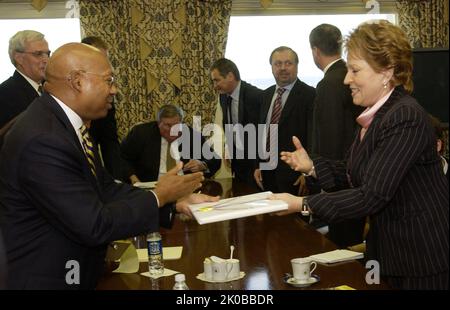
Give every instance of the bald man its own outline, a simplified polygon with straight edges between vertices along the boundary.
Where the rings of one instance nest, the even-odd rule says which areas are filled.
[[[159,230],[159,224],[169,226],[174,209],[188,214],[187,203],[215,199],[204,195],[189,195],[202,184],[203,177],[201,172],[183,176],[176,175],[181,165],[173,169],[159,181],[155,192],[146,192],[124,184],[116,184],[98,161],[95,151],[90,149],[80,129],[90,121],[105,116],[117,91],[110,64],[104,54],[94,47],[78,43],[70,43],[59,48],[49,60],[46,71],[46,93],[34,101],[18,120],[5,141],[0,157],[0,211],[3,216],[2,226],[9,268],[7,285],[8,289],[94,289],[102,270],[107,244],[112,241]]]

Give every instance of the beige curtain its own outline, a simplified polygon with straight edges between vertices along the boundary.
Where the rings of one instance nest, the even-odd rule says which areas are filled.
[[[449,41],[448,35],[449,27],[449,21],[448,0],[397,0],[397,10],[399,17],[399,24],[401,28],[405,30],[413,47],[418,48],[443,47],[449,47]]]
[[[99,36],[107,42],[110,48],[110,57],[118,82],[119,92],[116,102],[116,116],[118,123],[119,137],[123,137],[134,124],[155,118],[156,112],[160,106],[171,103],[181,106],[186,112],[186,122],[191,124],[193,115],[201,116],[202,124],[212,122],[217,97],[210,82],[209,68],[214,60],[224,55],[231,8],[231,0],[80,0],[80,18],[84,36],[91,35]]]

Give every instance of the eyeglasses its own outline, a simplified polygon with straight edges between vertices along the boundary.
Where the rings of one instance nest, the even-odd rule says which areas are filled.
[[[115,83],[115,77],[111,75],[111,76],[105,78],[105,76],[101,74],[96,73],[82,70],[79,71],[82,72],[86,74],[89,74],[99,76],[104,78],[104,82],[105,80],[111,88]]]
[[[51,53],[51,51],[36,51],[30,52],[22,51],[18,51],[16,52],[21,53],[30,54],[37,58],[49,58]]]

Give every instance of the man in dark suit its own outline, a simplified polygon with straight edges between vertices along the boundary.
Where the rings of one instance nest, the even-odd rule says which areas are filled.
[[[106,117],[95,120],[92,121],[89,130],[95,143],[99,146],[103,163],[107,171],[116,179],[120,180],[124,178],[126,163],[124,163],[120,155],[120,146],[117,131],[117,124],[115,116],[115,106],[113,101],[111,110],[109,109]],[[91,45],[97,48],[107,56],[108,56],[108,48],[105,42],[98,37],[90,36],[84,38],[81,42],[85,44]]]
[[[17,121],[6,137],[0,156],[0,212],[9,268],[8,289],[93,289],[101,275],[107,245],[112,241],[159,230],[159,224],[169,226],[174,209],[188,213],[187,202],[192,202],[193,196],[186,196],[200,186],[203,176],[199,173],[183,176],[176,175],[181,166],[179,165],[162,178],[154,191],[146,192],[124,184],[117,184],[101,165],[85,125],[92,120],[105,116],[117,91],[108,59],[96,48],[79,43],[69,43],[59,48],[50,59],[46,71],[46,92],[32,103]],[[203,195],[200,200],[209,198]],[[178,200],[182,197],[189,197],[183,200]]]
[[[226,134],[228,125],[234,125],[239,124],[244,127],[249,124],[253,125],[255,135],[260,108],[262,103],[262,90],[242,80],[237,66],[230,59],[222,58],[215,61],[210,70],[214,88],[220,95],[219,99],[223,117],[223,128]],[[255,140],[247,136],[241,141],[244,143],[237,143],[233,137],[232,141],[227,141],[228,152],[233,150],[233,154],[228,154],[231,159],[231,168],[235,178],[250,185],[256,186],[253,176],[256,156],[249,156],[249,148],[253,148],[256,155],[256,149]],[[236,126],[236,132],[235,137],[242,135]]]
[[[287,164],[279,160],[279,150],[294,150],[291,140],[293,136],[301,136],[306,141],[310,141],[313,103],[315,96],[315,89],[300,81],[297,77],[299,60],[295,51],[288,47],[282,46],[275,49],[270,56],[270,62],[276,83],[264,91],[263,100],[260,116],[259,123],[267,125],[267,129],[261,137],[259,148],[268,150],[268,162],[260,161],[259,166],[254,173],[254,177],[259,186],[265,190],[269,190],[273,192],[282,192],[297,193],[297,187],[293,185],[300,175],[291,169]]]
[[[316,97],[314,101],[313,120],[313,134],[311,152],[312,154],[335,160],[343,160],[354,139],[357,127],[356,118],[363,110],[363,108],[353,104],[350,88],[343,83],[347,73],[346,62],[341,58],[342,46],[342,36],[340,30],[332,24],[321,24],[312,30],[309,37],[312,53],[316,66],[324,72],[324,77],[316,86]],[[365,219],[353,219],[327,225],[329,229],[327,237],[341,247],[362,243],[365,223]],[[316,188],[311,194],[320,192],[320,188]]]
[[[173,105],[165,105],[158,110],[157,121],[154,121],[136,125],[123,140],[121,144],[122,157],[126,160],[129,166],[127,176],[131,183],[153,181],[157,180],[163,175],[178,161],[182,161],[184,164],[183,173],[189,173],[203,171],[206,177],[212,177],[220,167],[220,157],[215,153],[210,146],[208,150],[211,156],[206,156],[203,153],[205,141],[204,137],[200,133],[185,125],[182,125],[183,113],[181,109]],[[196,141],[195,135],[202,138]],[[202,145],[194,145],[200,141]],[[183,129],[179,132],[181,136],[178,133],[178,129]]]
[[[0,85],[0,128],[4,127],[10,121],[27,108],[32,101],[40,95],[40,88],[41,84],[44,79],[45,69],[50,53],[47,42],[44,38],[44,35],[38,32],[30,30],[24,30],[16,33],[9,41],[9,55],[12,63],[16,68],[14,74]]]

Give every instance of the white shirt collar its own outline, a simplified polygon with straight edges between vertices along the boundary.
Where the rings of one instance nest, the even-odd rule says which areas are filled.
[[[39,95],[40,95],[40,94],[38,90],[39,86],[40,85],[33,80],[27,76],[18,69],[15,70],[24,77],[36,91]]]
[[[82,144],[82,139],[80,131],[80,127],[84,124],[80,116],[58,98],[52,95],[51,95],[60,106],[61,107],[68,118],[76,133],[79,139],[81,144]]]
[[[276,87],[275,92],[275,94],[279,87],[280,88],[284,88],[287,92],[291,92],[290,91],[294,86],[297,81],[297,77],[292,83],[282,87],[277,84]]]
[[[230,95],[233,99],[234,100],[238,100],[239,98],[240,91],[241,81],[238,81],[238,83],[234,90],[233,91]]]
[[[323,71],[325,75],[327,71],[334,63],[335,63],[341,60],[341,58],[339,58],[329,63],[324,69]]]

